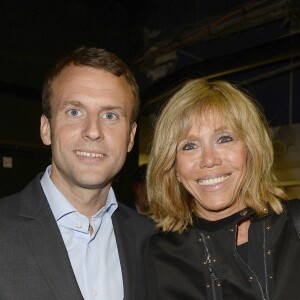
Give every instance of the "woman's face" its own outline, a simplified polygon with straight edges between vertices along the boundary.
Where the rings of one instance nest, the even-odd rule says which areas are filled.
[[[201,116],[195,117],[190,130],[185,137],[178,142],[175,165],[178,179],[186,189],[194,198],[196,202],[196,208],[199,215],[208,220],[216,220],[224,218],[237,212],[245,207],[243,200],[235,197],[235,191],[242,179],[245,172],[247,155],[247,149],[244,141],[238,138],[231,129],[224,125],[216,115],[212,114],[208,116]]]

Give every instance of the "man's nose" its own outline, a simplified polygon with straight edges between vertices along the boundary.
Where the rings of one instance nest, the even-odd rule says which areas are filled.
[[[103,134],[100,120],[99,120],[98,116],[88,116],[90,117],[86,118],[83,130],[83,137],[91,140],[96,140],[101,139],[103,138]]]

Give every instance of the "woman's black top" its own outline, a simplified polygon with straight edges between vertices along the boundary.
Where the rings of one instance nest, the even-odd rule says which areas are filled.
[[[286,208],[281,215],[271,214],[262,218],[257,218],[249,208],[222,220],[213,222],[198,218],[195,218],[194,226],[189,228],[182,233],[158,233],[152,237],[144,257],[145,261],[149,300],[215,300],[248,300],[261,299],[294,300],[300,299],[300,242],[290,215]],[[237,224],[247,218],[251,219],[248,236],[248,242],[243,246],[247,249],[236,249],[236,232]]]

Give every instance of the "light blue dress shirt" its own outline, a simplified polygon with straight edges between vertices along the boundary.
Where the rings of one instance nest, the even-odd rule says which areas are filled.
[[[62,194],[55,186],[50,178],[51,170],[51,166],[49,166],[41,179],[41,184],[62,235],[66,248],[68,252],[71,264],[84,299],[89,300],[121,300],[124,296],[122,275],[118,251],[111,217],[118,205],[112,188],[110,188],[107,198],[106,205],[93,216],[90,222],[87,217],[79,213]],[[90,236],[89,225],[93,226],[93,232]]]

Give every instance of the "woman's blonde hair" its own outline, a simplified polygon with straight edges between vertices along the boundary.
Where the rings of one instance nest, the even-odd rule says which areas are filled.
[[[178,181],[176,177],[175,162],[178,141],[186,135],[190,128],[195,117],[200,118],[208,113],[215,115],[238,135],[245,143],[248,150],[245,174],[243,180],[237,188],[236,196],[243,200],[246,206],[250,207],[260,216],[264,216],[270,209],[279,215],[282,211],[281,199],[285,198],[284,192],[276,186],[276,179],[273,172],[273,165],[274,155],[269,126],[259,106],[247,93],[240,90],[234,85],[224,81],[210,81],[203,79],[195,79],[189,81],[178,91],[174,94],[163,109],[157,121],[149,160],[147,176],[147,188],[150,205],[150,215],[157,221],[158,227],[165,231],[183,231],[188,225],[192,225],[192,217],[195,212],[195,202],[192,197]]]

